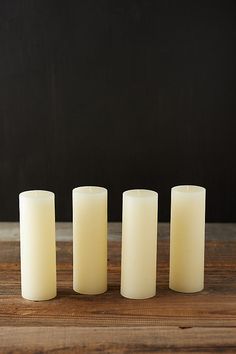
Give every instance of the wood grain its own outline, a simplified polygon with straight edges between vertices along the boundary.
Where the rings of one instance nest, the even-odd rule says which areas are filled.
[[[120,278],[120,224],[109,224],[109,289],[105,294],[94,296],[78,295],[72,291],[72,257],[71,224],[57,224],[59,239],[57,243],[58,296],[54,300],[42,302],[33,302],[22,299],[20,294],[19,234],[18,224],[0,223],[0,347],[3,352],[19,353],[48,351],[65,353],[78,351],[115,353],[125,352],[129,353],[138,352],[216,352],[220,351],[236,352],[236,344],[236,224],[207,224],[205,290],[196,294],[183,294],[174,292],[168,289],[169,224],[160,224],[158,240],[158,268],[157,297],[145,300],[129,300],[121,297],[119,292]]]
[[[148,353],[153,352],[169,352],[173,351],[178,352],[217,352],[224,348],[224,352],[229,352],[235,350],[235,328],[229,328],[225,329],[219,328],[184,328],[167,326],[131,327],[128,332],[126,328],[107,327],[105,328],[98,327],[88,328],[76,327],[28,327],[26,332],[26,328],[14,328],[14,333],[15,341],[12,337],[12,327],[5,327],[0,334],[0,338],[2,345],[2,349],[8,350],[10,341],[11,345],[11,353],[18,352],[20,345],[22,352],[34,351],[37,346],[37,352],[51,351],[49,352],[72,353],[78,351],[109,353],[118,353],[123,352],[127,353],[142,352]]]

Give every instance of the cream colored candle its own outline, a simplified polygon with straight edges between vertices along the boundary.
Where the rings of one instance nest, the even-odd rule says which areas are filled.
[[[90,187],[78,187],[73,190],[73,289],[77,292],[83,294],[99,294],[105,292],[107,289],[107,191],[105,188],[92,186]]]
[[[187,293],[191,293],[201,291],[204,287],[204,259],[205,237],[205,196],[206,192],[205,188],[197,186],[187,186],[184,185],[173,187],[171,193],[171,219],[170,242],[170,275],[169,284],[170,288],[176,291]]]
[[[158,200],[158,195],[156,192],[148,190],[141,189],[139,190],[130,190],[123,193],[122,241],[121,281],[121,295],[128,298],[135,299],[143,299],[155,296],[156,292],[156,266],[157,244],[157,222]]]
[[[55,216],[54,193],[40,190],[33,190],[31,191],[22,192],[19,196],[20,218],[20,235],[21,257],[21,282],[22,296],[27,299],[37,301],[47,300],[56,297],[56,258],[55,235]]]

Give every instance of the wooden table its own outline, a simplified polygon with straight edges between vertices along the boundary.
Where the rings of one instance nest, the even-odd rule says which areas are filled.
[[[129,300],[121,297],[119,293],[120,277],[120,223],[109,224],[109,291],[103,295],[93,296],[78,295],[72,291],[72,236],[71,223],[57,223],[58,296],[54,300],[43,302],[33,302],[22,299],[20,293],[19,238],[18,223],[0,223],[0,352],[17,353],[25,353],[30,352],[41,353],[45,351],[53,353],[88,352],[113,353],[156,352],[236,352],[236,224],[208,224],[206,230],[206,257],[205,290],[196,294],[186,294],[176,293],[168,289],[169,224],[159,224],[158,249],[158,274],[157,297],[146,300]]]

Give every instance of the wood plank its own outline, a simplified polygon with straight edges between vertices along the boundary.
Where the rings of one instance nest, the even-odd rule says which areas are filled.
[[[76,349],[94,352],[98,351],[107,352],[151,352],[155,351],[166,352],[217,352],[223,350],[229,352],[236,352],[236,259],[235,255],[236,245],[235,233],[236,229],[235,224],[207,225],[206,259],[205,274],[205,290],[195,294],[184,294],[173,292],[168,288],[169,256],[169,224],[160,224],[158,242],[158,265],[157,296],[151,299],[143,300],[129,300],[122,297],[119,292],[120,278],[121,225],[118,223],[109,225],[109,259],[108,263],[109,277],[109,289],[105,294],[94,296],[79,295],[72,291],[72,260],[71,223],[60,223],[57,227],[60,236],[57,245],[57,261],[58,295],[54,300],[42,302],[33,302],[22,299],[20,293],[20,274],[18,230],[18,224],[0,223],[0,348],[3,352],[8,351],[14,353],[49,351],[72,352]]]
[[[6,327],[0,328],[0,346],[3,351],[9,349],[9,341],[11,344],[11,353],[36,353],[48,351],[53,352],[68,353],[72,353],[80,351],[93,352],[112,353],[132,353],[136,352],[143,353],[147,353],[160,352],[164,353],[173,352],[189,352],[214,353],[221,352],[224,347],[224,352],[235,352],[236,348],[236,328],[185,328],[166,326],[160,327],[131,327],[128,331],[124,328],[111,327],[107,328],[95,327],[91,328],[69,327],[39,327],[19,327],[14,329],[14,338],[12,338],[12,327]]]
[[[168,261],[167,240],[159,241],[159,250],[157,295],[154,299],[140,300],[128,300],[121,297],[119,292],[120,278],[120,244],[116,241],[110,241],[109,274],[109,292],[98,296],[85,296],[74,293],[72,289],[72,242],[58,242],[58,297],[52,301],[44,302],[30,302],[20,298],[20,275],[19,258],[15,253],[19,254],[19,243],[13,242],[2,242],[4,251],[1,255],[1,259],[6,262],[0,264],[1,275],[0,282],[0,324],[4,323],[20,325],[28,325],[32,322],[44,323],[44,318],[47,314],[46,322],[50,325],[70,325],[92,326],[99,322],[102,325],[108,326],[118,322],[122,325],[144,325],[168,323],[172,325],[202,325],[229,326],[236,325],[236,275],[234,266],[235,260],[234,247],[213,247],[212,242],[208,244],[208,255],[206,265],[206,282],[204,291],[197,294],[186,294],[176,293],[168,289]],[[227,261],[222,269],[216,266],[220,263],[212,257],[218,249],[221,253],[221,261],[227,254]],[[15,306],[10,307],[13,301]]]

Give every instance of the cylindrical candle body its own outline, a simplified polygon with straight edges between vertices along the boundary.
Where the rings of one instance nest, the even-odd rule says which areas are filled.
[[[83,294],[89,294],[93,295],[102,293],[107,290],[107,191],[105,188],[91,186],[93,187],[78,187],[73,190],[73,289],[77,292]]]
[[[29,300],[37,301],[48,300],[56,296],[56,256],[55,233],[55,216],[54,193],[46,191],[33,190],[31,191],[22,192],[19,197],[20,215],[20,235],[21,257],[21,276],[22,296]]]
[[[155,191],[141,190],[130,190],[123,193],[123,205],[122,228],[122,249],[121,272],[121,295],[128,298],[137,299],[143,299],[155,296],[156,292],[156,268],[157,246],[157,223],[158,195]]]
[[[201,291],[204,287],[204,259],[205,237],[205,196],[206,192],[205,188],[197,186],[186,186],[177,186],[172,188],[171,193],[171,216],[170,239],[170,274],[169,285],[171,289],[180,292],[189,293]]]

